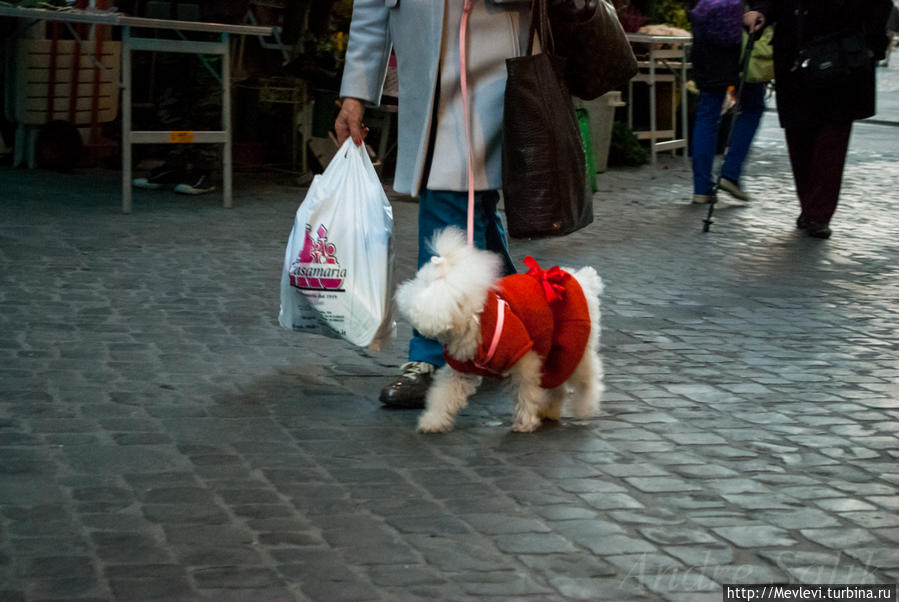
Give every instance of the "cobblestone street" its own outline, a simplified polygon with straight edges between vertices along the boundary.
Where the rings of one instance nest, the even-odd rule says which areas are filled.
[[[607,389],[599,416],[582,422],[567,418],[527,435],[511,433],[511,400],[499,384],[484,387],[448,435],[416,434],[417,412],[383,410],[376,396],[404,359],[409,326],[401,322],[393,346],[383,354],[363,352],[339,341],[285,331],[277,325],[281,263],[293,216],[305,190],[255,174],[236,173],[234,209],[225,210],[217,193],[192,199],[166,192],[135,191],[133,215],[121,214],[119,172],[81,169],[69,175],[0,167],[0,601],[179,601],[252,602],[374,600],[722,600],[722,583],[895,584],[899,574],[899,60],[889,68],[879,68],[881,111],[874,122],[856,124],[832,239],[814,240],[794,228],[798,210],[783,137],[774,112],[766,113],[743,179],[752,203],[720,202],[710,233],[701,232],[706,206],[691,205],[691,174],[682,158],[663,157],[658,167],[614,168],[598,177],[594,225],[565,238],[512,242],[516,260],[532,254],[543,266],[592,264],[605,280],[602,332]],[[397,197],[394,203],[399,280],[412,275],[417,205]]]

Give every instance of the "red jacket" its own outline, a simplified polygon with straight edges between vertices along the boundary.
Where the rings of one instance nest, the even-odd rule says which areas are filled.
[[[531,348],[544,360],[541,387],[548,389],[557,387],[566,381],[578,365],[585,350],[591,327],[587,303],[579,283],[568,273],[555,268],[543,272],[529,256],[532,268],[528,274],[516,274],[501,279],[494,290],[489,292],[481,317],[481,342],[473,359],[462,363],[444,350],[446,362],[458,372],[499,377],[505,375]],[[500,302],[505,302],[502,330],[497,334],[498,311]]]

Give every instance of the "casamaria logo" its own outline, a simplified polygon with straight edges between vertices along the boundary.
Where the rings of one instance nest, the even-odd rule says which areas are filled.
[[[328,229],[323,225],[318,226],[315,239],[311,233],[311,226],[307,223],[303,247],[298,257],[291,265],[289,271],[289,277],[291,285],[300,289],[329,290],[340,290],[346,277],[346,269],[341,267],[338,261],[336,246],[328,240]]]

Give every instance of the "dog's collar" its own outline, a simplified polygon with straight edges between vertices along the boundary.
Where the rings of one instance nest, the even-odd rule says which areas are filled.
[[[505,311],[508,305],[506,301],[497,295],[497,315],[492,338],[490,346],[482,362],[478,362],[477,360],[473,360],[474,365],[483,370],[489,370],[488,367],[499,345],[502,333],[505,317]]]

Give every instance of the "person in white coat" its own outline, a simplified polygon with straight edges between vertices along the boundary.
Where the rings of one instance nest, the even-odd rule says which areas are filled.
[[[501,185],[501,130],[506,73],[505,59],[524,54],[530,22],[529,0],[355,0],[340,94],[343,103],[334,127],[341,145],[348,136],[361,145],[367,133],[363,120],[366,104],[378,105],[391,49],[396,53],[399,88],[398,105],[398,146],[394,190],[419,196],[418,239],[418,267],[431,259],[428,243],[436,231],[453,224],[465,230],[467,221],[468,160],[460,74],[460,29],[464,5],[471,5],[466,36],[467,73],[475,195],[474,245],[501,254],[508,273],[515,272],[508,250],[508,240],[497,207]],[[402,374],[381,391],[380,400],[391,407],[421,408],[435,369],[444,364],[442,345],[415,332],[409,346],[408,361],[401,368]]]

